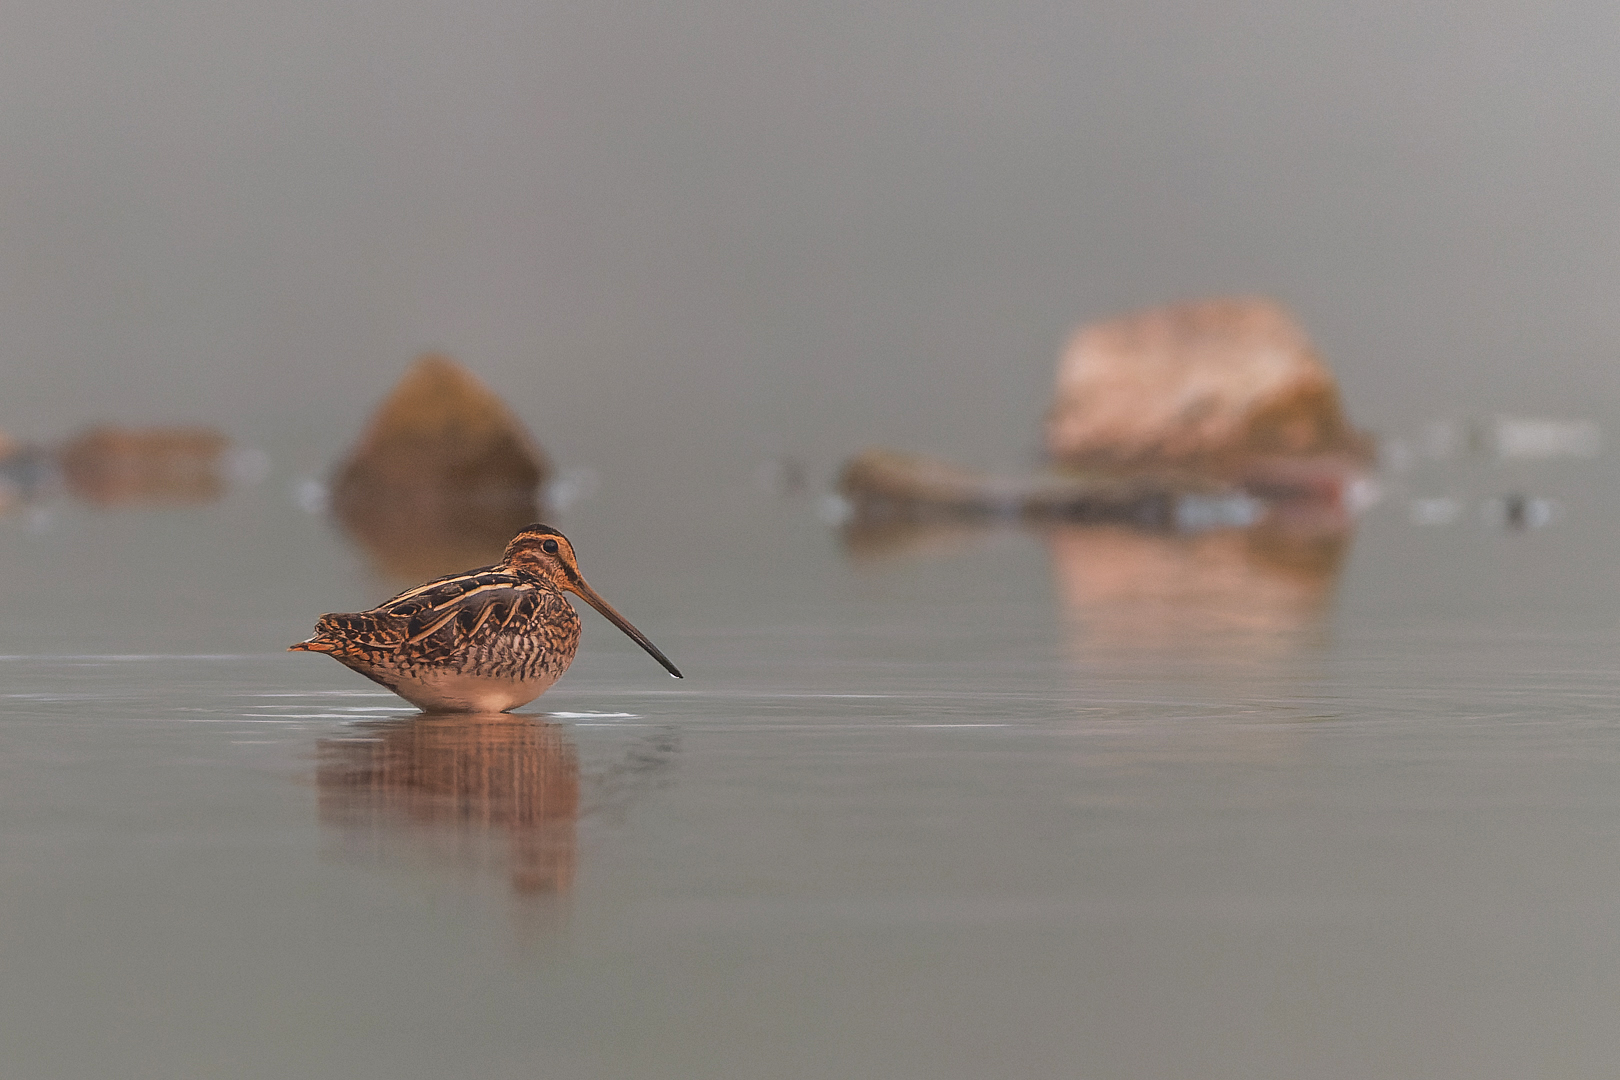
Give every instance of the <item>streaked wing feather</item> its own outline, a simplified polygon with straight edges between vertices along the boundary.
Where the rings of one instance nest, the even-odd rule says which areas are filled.
[[[567,602],[559,593],[524,583],[509,587],[487,585],[447,603],[433,626],[411,641],[408,647],[421,659],[429,660],[458,653],[486,639],[496,638],[504,634],[527,635],[538,630],[540,625],[552,620]],[[498,608],[505,608],[506,618],[498,623],[494,618]],[[469,619],[474,629],[467,630],[462,618]]]
[[[437,654],[456,652],[482,637],[509,631],[522,633],[539,614],[567,601],[530,579],[490,568],[437,579],[406,591],[365,613],[323,615],[317,630],[361,648],[395,650],[408,647],[428,659]]]

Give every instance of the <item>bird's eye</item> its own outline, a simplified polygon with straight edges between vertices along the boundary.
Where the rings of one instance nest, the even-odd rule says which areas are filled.
[[[548,554],[556,554],[559,549],[558,543],[554,540],[548,539],[542,542],[542,550]]]

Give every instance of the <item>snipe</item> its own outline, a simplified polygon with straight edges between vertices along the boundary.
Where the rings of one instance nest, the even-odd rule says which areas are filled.
[[[526,704],[548,689],[567,669],[577,650],[582,625],[564,593],[579,595],[643,648],[678,679],[683,676],[664,654],[595,592],[580,575],[572,545],[560,532],[538,522],[523,529],[508,545],[500,563],[427,582],[362,613],[327,613],[318,620],[314,637],[290,647],[290,651],[323,652],[428,712],[500,712]]]

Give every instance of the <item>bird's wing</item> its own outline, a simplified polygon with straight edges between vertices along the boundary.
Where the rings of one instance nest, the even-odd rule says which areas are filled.
[[[362,648],[390,650],[409,649],[414,656],[427,661],[440,654],[451,654],[484,637],[507,632],[521,633],[551,618],[558,605],[568,604],[556,591],[528,578],[492,569],[447,577],[414,588],[365,613],[323,615],[318,631]]]
[[[445,576],[434,579],[406,590],[379,605],[372,612],[385,612],[402,603],[433,595],[460,595],[466,589],[458,587],[463,583],[475,582],[486,583],[496,579],[517,580],[513,575],[503,572],[497,564]],[[444,588],[447,586],[459,586],[453,590]]]

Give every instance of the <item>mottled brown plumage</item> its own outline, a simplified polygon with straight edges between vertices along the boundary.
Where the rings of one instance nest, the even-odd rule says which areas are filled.
[[[539,523],[524,528],[509,544],[500,563],[431,581],[406,591],[367,612],[323,614],[312,638],[289,647],[293,651],[323,652],[427,711],[505,711],[527,703],[548,689],[565,672],[578,647],[581,622],[563,592],[578,594],[639,644],[678,679],[682,675],[655,646],[602,599],[580,576],[571,543],[556,530]]]

